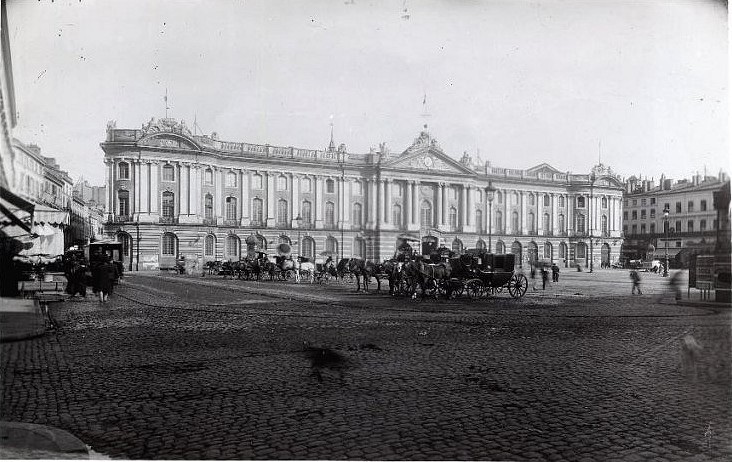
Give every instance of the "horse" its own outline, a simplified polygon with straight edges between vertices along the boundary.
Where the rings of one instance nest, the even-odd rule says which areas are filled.
[[[316,267],[314,263],[310,261],[310,259],[306,257],[298,256],[296,265],[296,269],[298,281],[304,275],[312,284],[315,279],[315,273]]]
[[[427,284],[433,281],[438,285],[441,281],[445,283],[448,298],[452,297],[452,289],[449,280],[452,269],[449,261],[435,264],[426,264],[423,260],[419,259],[406,263],[403,269],[405,275],[410,281],[413,288],[413,293],[412,297],[416,298],[416,286],[419,285],[424,299]],[[434,294],[437,295],[437,289]]]
[[[384,261],[382,265],[385,273],[387,275],[389,284],[389,295],[395,295],[399,292],[399,288],[402,277],[402,268],[404,263],[395,259],[393,259]]]
[[[369,284],[372,276],[376,277],[378,286],[376,291],[380,293],[380,279],[379,275],[380,269],[378,265],[370,261],[359,258],[352,258],[348,260],[347,266],[348,272],[352,273],[355,276],[357,285],[357,292],[361,292],[361,282],[363,279],[363,291],[367,293]]]

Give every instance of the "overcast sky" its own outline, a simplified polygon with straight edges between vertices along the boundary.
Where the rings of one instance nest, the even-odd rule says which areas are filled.
[[[529,168],[545,161],[562,171],[587,172],[600,159],[621,175],[685,178],[698,171],[716,175],[721,168],[729,172],[728,40],[726,3],[709,1],[469,1],[405,0],[215,1],[109,0],[105,1],[9,1],[7,7],[19,122],[13,134],[23,142],[38,144],[77,180],[81,174],[95,184],[104,184],[102,149],[107,120],[116,120],[117,128],[138,128],[152,117],[165,117],[164,94],[168,91],[169,116],[198,124],[204,133],[217,132],[220,139],[318,149],[328,145],[332,116],[336,143],[345,143],[351,152],[366,152],[384,140],[392,151],[402,151],[415,139],[426,119],[431,133],[448,154],[458,159],[464,151],[500,167]]]

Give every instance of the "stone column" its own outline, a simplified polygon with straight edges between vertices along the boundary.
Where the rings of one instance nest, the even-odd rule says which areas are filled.
[[[189,168],[188,164],[178,164],[178,171],[180,174],[178,178],[179,180],[179,184],[180,206],[179,215],[190,215],[190,210],[189,195],[190,185]]]
[[[151,215],[157,215],[159,218],[160,212],[161,197],[159,185],[160,171],[161,168],[159,163],[155,162],[150,164],[151,169],[150,170],[150,211]]]
[[[114,201],[113,196],[114,188],[114,162],[109,160],[105,160],[106,172],[107,180],[106,178],[107,188],[105,202],[107,216],[108,220],[111,219],[114,213],[113,205],[112,205]]]
[[[520,235],[527,235],[527,201],[526,194],[523,190],[520,193],[520,200],[519,223]]]
[[[574,211],[575,203],[573,195],[567,194],[566,199],[567,210],[566,227],[567,231],[570,235],[574,233],[575,229],[574,220]]]
[[[558,235],[558,215],[557,198],[556,194],[552,193],[551,196],[551,210],[550,214],[551,220],[551,230],[553,235],[556,236]]]
[[[191,185],[190,192],[191,214],[195,216],[200,223],[201,200],[202,202],[201,191],[201,173],[200,166],[196,165],[191,167]]]
[[[316,176],[314,179],[315,183],[315,197],[313,203],[313,209],[315,220],[315,225],[316,229],[323,229],[323,215],[324,199],[323,191],[324,179],[320,177]]]
[[[409,229],[412,224],[412,195],[411,182],[407,180],[404,184],[405,197],[404,206],[405,218],[406,216],[405,223],[405,228]]]
[[[291,193],[290,197],[291,205],[290,209],[291,211],[290,215],[291,225],[293,229],[297,227],[297,223],[296,219],[300,214],[300,201],[299,197],[300,191],[300,175],[296,174],[291,174]]]
[[[444,183],[438,183],[437,188],[437,197],[435,202],[436,216],[436,226],[439,230],[444,228]]]
[[[344,178],[344,198],[342,207],[343,213],[342,218],[343,228],[345,229],[350,223],[351,214],[352,190],[352,182],[349,178]]]
[[[249,226],[250,222],[250,211],[251,207],[250,200],[250,172],[246,170],[242,170],[241,181],[241,195],[242,209],[241,213],[242,221],[242,226]]]
[[[270,228],[275,226],[275,190],[276,174],[270,172],[266,172],[265,176],[266,186],[266,193],[267,197],[266,202],[266,227]]]
[[[377,202],[377,185],[375,179],[368,180],[367,211],[367,227],[371,228],[375,227],[378,221]]]
[[[383,224],[391,224],[391,219],[390,215],[391,211],[391,191],[392,187],[390,179],[383,179],[383,189],[384,193],[382,197],[383,207]]]

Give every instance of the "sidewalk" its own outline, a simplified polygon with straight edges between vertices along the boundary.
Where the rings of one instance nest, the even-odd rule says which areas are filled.
[[[9,422],[0,421],[0,459],[90,459],[89,448],[82,441],[65,431],[57,428],[27,423]]]
[[[46,332],[48,318],[38,300],[14,298],[0,298],[0,342],[14,341],[32,338],[41,335]]]

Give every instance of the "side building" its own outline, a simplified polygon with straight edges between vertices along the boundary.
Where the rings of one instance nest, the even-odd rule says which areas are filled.
[[[460,162],[448,156],[425,128],[411,146],[398,153],[391,153],[383,143],[368,153],[352,153],[332,142],[323,150],[221,141],[214,135],[193,135],[182,122],[167,118],[148,122],[139,129],[117,129],[114,122],[109,122],[106,141],[102,142],[107,173],[106,234],[123,241],[126,268],[131,270],[173,267],[179,255],[199,262],[241,259],[250,245],[274,253],[279,243],[289,243],[294,253],[314,258],[326,251],[338,257],[356,256],[379,261],[393,256],[399,238],[412,238],[427,246],[445,245],[458,252],[468,248],[486,248],[498,253],[514,253],[520,265],[542,259],[568,266],[608,265],[619,257],[622,240],[622,180],[603,164],[584,174],[563,173],[546,164],[526,170],[492,167],[488,162],[476,163],[465,154]]]
[[[714,203],[714,194],[723,190],[729,195],[730,180],[723,171],[717,177],[696,175],[691,180],[673,181],[662,176],[658,183],[631,177],[626,183],[623,214],[623,231],[625,238],[622,255],[627,259],[665,258],[667,254],[672,266],[686,266],[691,256],[699,254],[713,254],[720,238],[729,241],[729,233],[725,232],[721,238],[717,235],[720,225]],[[728,220],[729,211],[723,211],[722,231]]]

